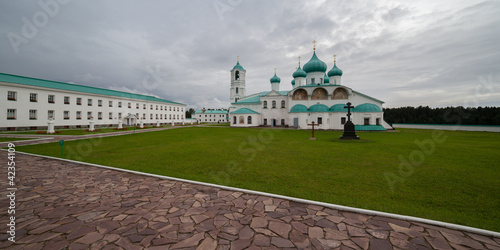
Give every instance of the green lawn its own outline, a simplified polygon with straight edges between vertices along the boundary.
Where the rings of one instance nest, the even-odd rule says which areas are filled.
[[[12,138],[0,137],[0,142],[9,142],[14,141],[25,140],[29,140],[34,138]]]
[[[125,130],[117,130],[113,128],[96,128],[96,131],[88,132],[90,131],[84,131],[87,129],[60,129],[62,130],[56,129],[56,131],[60,131],[61,132],[54,135],[85,135],[90,134],[107,133],[125,131],[133,131],[135,127],[129,127]],[[46,130],[28,130],[30,131],[9,132],[4,132],[4,134],[38,134],[37,131],[45,131],[46,133]],[[146,127],[142,128],[143,129],[147,129],[154,128],[156,127],[148,126],[150,127]],[[160,127],[167,127],[167,125],[164,125]],[[136,128],[136,130],[140,130],[141,128]]]
[[[357,133],[363,139],[359,141],[342,141],[338,139],[342,132],[316,131],[317,141],[308,140],[312,131],[275,129],[232,128],[219,127],[189,127],[178,129],[105,138],[66,142],[63,157],[128,169],[279,194],[349,206],[420,217],[486,229],[500,231],[500,133],[443,131],[438,134],[432,130],[417,130],[403,129],[399,132],[371,132]],[[60,149],[58,143],[16,147],[16,150],[59,157]],[[426,143],[422,149],[416,144],[416,140]],[[400,163],[409,159],[410,163]]]

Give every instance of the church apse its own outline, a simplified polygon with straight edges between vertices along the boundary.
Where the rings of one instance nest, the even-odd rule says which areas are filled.
[[[343,99],[348,99],[348,94],[346,90],[342,88],[337,88],[333,93],[332,99],[336,100]]]
[[[297,90],[293,93],[292,100],[308,100],[308,96],[307,92],[303,89],[299,89]]]
[[[311,100],[326,100],[328,99],[328,95],[327,91],[323,88],[316,88],[313,92],[311,98]]]

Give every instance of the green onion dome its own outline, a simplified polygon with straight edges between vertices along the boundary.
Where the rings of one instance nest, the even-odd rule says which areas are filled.
[[[328,72],[328,75],[329,77],[334,76],[342,76],[343,73],[342,70],[339,69],[336,65],[336,63],[334,63],[334,65],[332,69]]]
[[[295,80],[294,78],[291,82],[292,86],[295,86]]]
[[[293,73],[293,78],[300,77],[306,77],[307,75],[307,73],[299,66],[297,70]]]
[[[328,74],[327,76],[325,72],[324,79],[324,83],[326,83],[324,84],[329,83],[329,79]]]
[[[281,79],[276,75],[276,72],[274,75],[270,80],[271,83],[277,83],[275,82],[280,83]]]
[[[239,60],[236,65],[235,65],[231,71],[235,71],[233,70],[238,69],[242,71],[247,71],[239,64]]]
[[[327,68],[327,65],[317,57],[315,52],[314,51],[312,58],[305,64],[303,69],[306,73],[315,72],[326,72]]]

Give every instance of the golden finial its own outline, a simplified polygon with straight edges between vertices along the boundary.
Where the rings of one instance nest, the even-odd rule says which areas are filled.
[[[237,62],[239,62],[239,54],[237,57]]]
[[[301,59],[300,55],[298,58],[298,63],[300,68],[300,57]]]
[[[334,63],[336,63],[336,54],[334,54],[333,58],[334,56]]]
[[[314,39],[313,44],[314,44],[313,49],[315,52],[316,46],[317,41],[315,40]]]
[[[274,68],[274,72],[276,76],[276,68]]]

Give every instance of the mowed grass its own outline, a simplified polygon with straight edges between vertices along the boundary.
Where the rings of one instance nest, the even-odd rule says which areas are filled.
[[[206,127],[188,127],[176,129],[113,137],[66,142],[64,157],[99,164],[157,174],[225,185],[361,208],[426,218],[496,231],[500,231],[500,133],[420,130],[403,129],[399,132],[359,132],[362,141],[340,141],[341,131],[315,131],[316,141],[308,140],[312,131],[246,128]],[[15,150],[60,157],[60,147],[57,143],[19,147]],[[425,147],[419,147],[414,141],[426,142]]]

